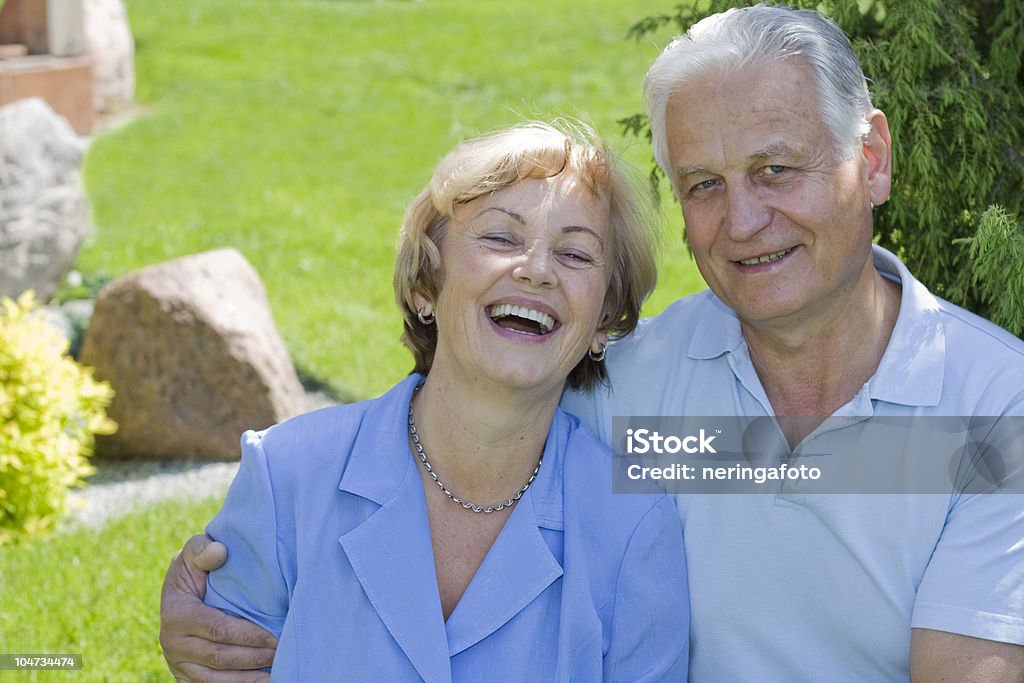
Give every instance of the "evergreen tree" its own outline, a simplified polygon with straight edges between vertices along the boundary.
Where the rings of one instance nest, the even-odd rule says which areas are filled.
[[[1024,336],[1024,148],[1024,0],[831,0],[790,0],[790,7],[822,10],[847,32],[868,79],[874,105],[886,112],[894,140],[894,180],[891,200],[875,212],[876,241],[898,254],[932,291],[989,319],[1020,336]],[[644,17],[630,29],[629,36],[636,39],[680,33],[704,16],[751,3],[725,0],[689,1],[668,14]],[[646,118],[639,114],[620,121],[628,132],[649,137]]]

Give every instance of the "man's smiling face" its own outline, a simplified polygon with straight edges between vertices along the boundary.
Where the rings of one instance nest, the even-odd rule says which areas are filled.
[[[720,78],[713,72],[672,96],[666,111],[666,127],[673,184],[682,207],[689,245],[708,286],[748,324],[754,325],[838,314],[844,298],[871,269],[871,202],[868,178],[870,163],[861,146],[856,146],[852,158],[837,159],[835,142],[822,117],[812,70],[800,57],[740,70]]]

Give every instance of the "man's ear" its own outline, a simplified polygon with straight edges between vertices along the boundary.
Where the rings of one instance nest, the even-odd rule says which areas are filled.
[[[878,109],[872,111],[868,118],[871,128],[865,137],[862,148],[864,157],[868,163],[867,170],[867,178],[869,185],[870,199],[873,206],[882,205],[890,197],[892,178],[892,142],[886,115]]]

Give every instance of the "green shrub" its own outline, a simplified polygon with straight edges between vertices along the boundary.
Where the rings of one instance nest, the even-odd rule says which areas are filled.
[[[81,478],[94,472],[86,458],[92,451],[95,434],[114,432],[116,425],[106,415],[105,409],[114,394],[108,383],[95,381],[90,371],[66,356],[67,342],[38,315],[31,314],[35,304],[33,293],[27,292],[15,302],[8,298],[0,299],[0,546],[22,537],[45,533],[66,509],[68,487],[81,485]]]

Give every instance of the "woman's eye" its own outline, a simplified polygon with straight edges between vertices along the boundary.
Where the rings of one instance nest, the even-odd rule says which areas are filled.
[[[499,246],[512,246],[514,242],[511,236],[503,233],[490,233],[482,236],[482,239],[486,242]]]
[[[594,258],[589,255],[588,253],[577,250],[565,250],[560,252],[559,253],[559,257],[564,261],[570,265],[574,265],[578,266],[594,264]]]

